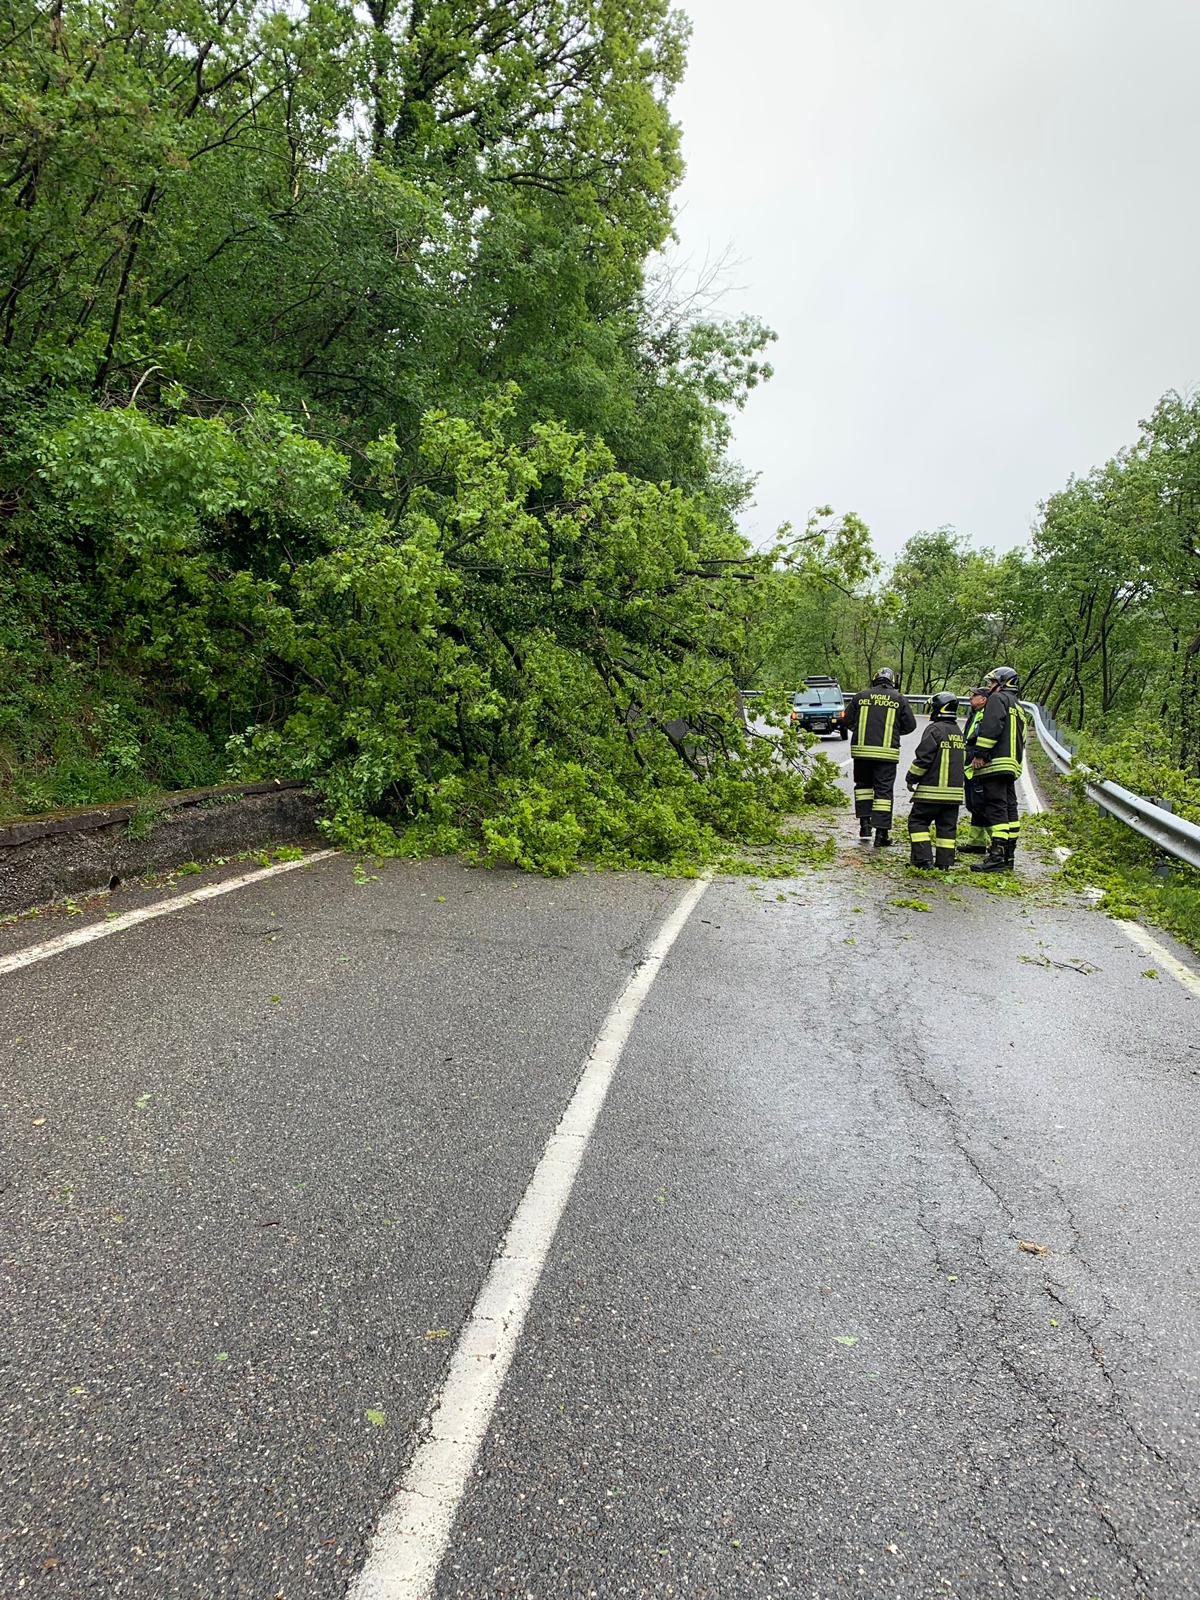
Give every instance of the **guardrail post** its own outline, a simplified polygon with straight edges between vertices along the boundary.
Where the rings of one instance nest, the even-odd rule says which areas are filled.
[[[1163,882],[1169,880],[1172,875],[1172,864],[1166,855],[1160,851],[1153,866],[1153,874],[1156,880]],[[1172,803],[1163,797],[1154,797],[1154,804],[1167,813],[1174,814],[1174,808]]]

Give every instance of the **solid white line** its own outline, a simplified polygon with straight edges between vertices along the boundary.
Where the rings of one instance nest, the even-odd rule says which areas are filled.
[[[1023,767],[1019,782],[1027,812],[1043,813],[1048,810],[1031,780],[1027,766]],[[1052,845],[1052,851],[1059,863],[1067,861],[1072,853],[1069,848],[1061,845]]]
[[[1027,812],[1043,813],[1046,808],[1032,783],[1027,769],[1023,766],[1019,781]]]
[[[1179,960],[1138,923],[1120,919],[1113,919],[1130,940],[1153,958],[1176,978],[1193,996],[1200,998],[1200,976]]]
[[[384,1509],[365,1564],[348,1590],[348,1600],[428,1600],[449,1542],[456,1514],[515,1352],[532,1299],[585,1152],[637,1014],[665,958],[710,881],[704,877],[690,887],[663,926],[608,1015],[588,1057],[574,1093],[535,1170],[457,1342],[440,1392],[434,1397],[414,1453],[391,1501]]]
[[[73,948],[123,931],[134,926],[234,891],[267,878],[327,859],[338,853],[331,848],[309,854],[300,859],[276,863],[238,877],[207,885],[167,900],[122,914],[110,920],[87,925],[56,937],[0,957],[0,975],[23,968]]]

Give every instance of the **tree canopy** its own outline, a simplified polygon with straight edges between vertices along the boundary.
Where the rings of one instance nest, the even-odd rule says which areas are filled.
[[[682,168],[669,99],[684,67],[686,24],[663,0],[321,0],[283,6],[260,0],[14,0],[0,33],[0,659],[0,775],[9,812],[240,773],[305,776],[325,797],[335,838],[395,845],[395,830],[561,867],[580,855],[652,861],[711,851],[719,837],[767,837],[809,781],[761,751],[736,706],[749,640],[776,576],[735,530],[749,482],[728,458],[728,414],[764,376],[769,332],[755,321],[713,322],[654,275]]]

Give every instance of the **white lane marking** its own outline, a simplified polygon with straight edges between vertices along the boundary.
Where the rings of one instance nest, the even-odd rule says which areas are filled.
[[[1129,939],[1170,972],[1193,996],[1200,998],[1200,976],[1179,960],[1138,923],[1120,919],[1113,919]]]
[[[1027,811],[1040,813],[1045,811],[1045,807],[1033,786],[1027,769],[1023,765],[1019,781],[1019,785],[1021,789]]]
[[[1113,918],[1114,922],[1130,940],[1169,972],[1195,997],[1200,998],[1200,976],[1176,957],[1140,924],[1129,920]],[[1024,769],[1020,780],[1028,811],[1044,812],[1046,808],[1030,782]],[[1060,861],[1067,860],[1072,852],[1065,847],[1056,846],[1053,851]],[[1089,887],[1082,892],[1093,901],[1102,898],[1101,891]]]
[[[1023,767],[1019,780],[1019,784],[1027,812],[1044,813],[1047,809],[1031,780],[1027,768]],[[1072,853],[1069,848],[1061,845],[1053,845],[1052,850],[1058,862],[1065,862]]]
[[[391,1500],[383,1511],[364,1566],[350,1586],[347,1600],[428,1600],[450,1539],[454,1521],[513,1357],[548,1254],[621,1055],[642,1004],[664,960],[710,881],[704,877],[691,886],[665,923],[609,1013],[585,1063],[573,1095],[534,1172],[453,1351],[444,1384],[433,1399],[412,1458]]]
[[[333,848],[311,853],[299,859],[276,863],[222,882],[210,884],[160,902],[122,914],[110,920],[85,926],[0,957],[0,974],[20,969],[84,944],[124,931],[129,928],[190,906],[234,891],[267,878],[324,860],[338,853]]]

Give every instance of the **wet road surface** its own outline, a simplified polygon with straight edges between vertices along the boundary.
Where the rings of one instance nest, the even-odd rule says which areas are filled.
[[[1200,1594],[1200,1053],[1197,1002],[1105,918],[1057,890],[1047,869],[991,891],[964,872],[930,885],[856,845],[844,814],[838,862],[782,882],[716,881],[681,930],[637,1018],[570,1198],[435,1584],[438,1597],[1065,1596],[1178,1600]],[[486,1271],[615,997],[682,889],[673,881],[598,875],[553,882],[435,862],[362,871],[336,857],[0,977],[0,1294],[0,1595],[340,1598],[359,1568]],[[5,929],[1,950],[62,929]]]

